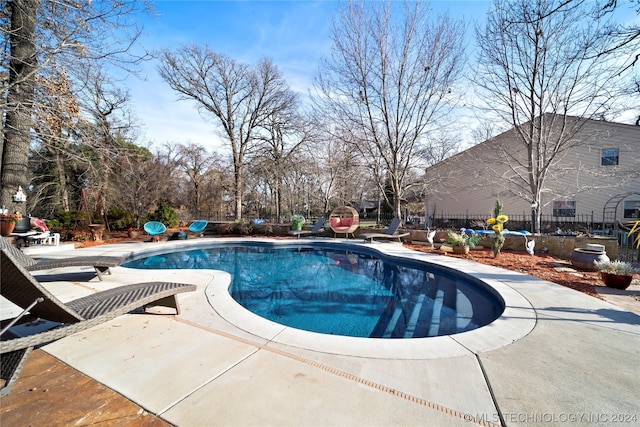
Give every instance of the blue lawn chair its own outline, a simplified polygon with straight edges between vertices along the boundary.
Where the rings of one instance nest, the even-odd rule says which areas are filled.
[[[160,235],[166,232],[166,227],[163,223],[156,221],[151,221],[144,224],[143,228],[148,235],[152,236],[152,240],[156,241],[160,241]]]
[[[194,220],[188,227],[188,231],[195,234],[199,234],[201,236],[208,224],[208,221],[204,220]]]

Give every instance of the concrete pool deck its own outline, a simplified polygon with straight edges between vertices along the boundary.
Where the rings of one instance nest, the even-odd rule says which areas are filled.
[[[561,286],[514,272],[449,257],[416,253],[393,242],[366,245],[390,253],[403,253],[464,270],[489,281],[507,296],[507,311],[495,324],[467,333],[444,337],[407,340],[368,340],[321,335],[293,330],[259,318],[235,305],[225,291],[230,275],[216,270],[137,270],[117,267],[102,282],[93,277],[92,268],[62,269],[34,274],[61,300],[70,300],[97,291],[129,283],[157,280],[197,284],[197,292],[179,295],[181,315],[130,314],[40,348],[47,353],[106,386],[168,422],[180,426],[231,425],[427,425],[431,426],[480,425],[637,425],[640,421],[640,375],[640,316],[609,303]],[[47,257],[78,255],[112,255],[165,250],[226,240],[195,239],[184,242],[130,243],[54,252]],[[3,301],[2,318],[12,317],[16,310]]]

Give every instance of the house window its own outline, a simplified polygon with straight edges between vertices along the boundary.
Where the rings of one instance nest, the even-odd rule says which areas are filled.
[[[576,217],[576,201],[554,201],[552,206],[553,210],[553,217]]]
[[[640,219],[640,200],[636,201],[625,201],[624,204],[624,218],[627,218]]]
[[[609,166],[618,165],[619,155],[619,149],[617,148],[602,149],[601,166]]]

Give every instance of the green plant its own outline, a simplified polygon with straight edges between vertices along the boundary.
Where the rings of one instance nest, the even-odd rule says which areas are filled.
[[[110,227],[115,230],[125,230],[132,227],[135,227],[136,223],[135,214],[120,208],[111,208],[107,213],[107,217]]]
[[[301,215],[297,214],[292,216],[292,228],[295,230],[301,230],[305,222],[305,218]]]
[[[55,229],[72,229],[76,223],[77,215],[77,211],[56,211],[51,222],[50,228]]]
[[[247,235],[251,234],[253,226],[244,219],[238,219],[231,222],[230,232],[234,234],[243,235]]]
[[[596,261],[596,266],[598,270],[605,273],[618,275],[629,276],[633,276],[637,271],[630,263],[618,260],[610,261],[605,260],[601,261]]]
[[[468,246],[473,247],[477,246],[482,237],[479,234],[471,233],[466,233],[464,230],[459,233],[451,231],[448,231],[447,242],[448,243],[454,246]]]
[[[147,221],[156,221],[161,222],[170,228],[179,226],[179,217],[177,213],[171,206],[164,202],[157,207],[155,211],[151,212],[147,217]]]
[[[91,233],[87,230],[75,230],[69,233],[71,237],[70,240],[80,242],[88,241],[92,240],[92,238]]]
[[[487,224],[492,227],[494,234],[492,245],[492,250],[494,258],[498,258],[505,241],[504,232],[504,225],[508,220],[508,216],[503,214],[503,206],[499,199],[496,199],[496,202],[494,210],[494,216],[487,220]]]

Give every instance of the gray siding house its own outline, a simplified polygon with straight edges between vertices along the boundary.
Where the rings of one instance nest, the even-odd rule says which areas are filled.
[[[549,172],[543,187],[538,208],[542,216],[541,231],[548,231],[544,223],[550,219],[570,222],[590,217],[596,228],[610,228],[619,221],[627,222],[640,216],[640,126],[564,116],[558,123],[554,132],[568,132],[570,142],[553,157],[549,157]],[[425,208],[428,216],[438,218],[472,216],[491,216],[497,196],[504,205],[504,213],[510,216],[530,219],[532,214],[531,191],[523,177],[527,178],[526,170],[527,158],[526,146],[516,137],[517,129],[511,129],[428,168],[426,172],[427,186]],[[547,135],[549,145],[555,140],[553,135]],[[551,156],[549,149],[543,156]]]

